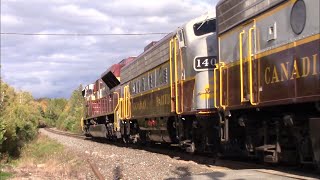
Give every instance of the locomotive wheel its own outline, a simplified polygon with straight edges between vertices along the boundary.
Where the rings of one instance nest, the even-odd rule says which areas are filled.
[[[129,136],[125,135],[122,137],[122,140],[125,145],[126,144],[130,143],[130,139]]]
[[[146,145],[147,144],[147,140],[146,133],[147,135],[146,131],[144,131],[140,130],[139,133],[139,138],[140,136],[138,143],[141,145]]]

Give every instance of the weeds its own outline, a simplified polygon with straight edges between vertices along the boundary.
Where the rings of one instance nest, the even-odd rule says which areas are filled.
[[[62,152],[64,148],[63,147],[62,145],[55,141],[44,136],[40,135],[34,141],[23,148],[22,153],[22,158],[19,160],[21,161],[32,158],[36,163],[42,163],[49,159],[50,157]]]
[[[13,160],[2,169],[8,173],[1,173],[0,180],[13,177],[15,179],[27,178],[31,179],[40,177],[46,179],[85,179],[87,169],[85,165],[85,161],[78,158],[74,155],[74,153],[65,148],[60,144],[56,141],[51,139],[39,133],[38,137],[22,148],[21,155],[19,159]]]
[[[12,178],[12,173],[4,172],[0,171],[0,180],[5,180],[10,178],[11,176]]]

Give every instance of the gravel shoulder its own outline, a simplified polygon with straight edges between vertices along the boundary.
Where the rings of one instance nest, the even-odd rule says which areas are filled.
[[[184,177],[196,174],[214,172],[224,172],[230,169],[228,168],[215,166],[202,164],[191,160],[182,160],[177,157],[173,157],[168,155],[150,152],[143,150],[117,146],[104,143],[95,142],[90,140],[83,140],[65,136],[54,134],[43,129],[40,129],[40,133],[44,134],[50,138],[54,139],[76,154],[79,158],[88,159],[95,164],[106,179],[171,179]]]

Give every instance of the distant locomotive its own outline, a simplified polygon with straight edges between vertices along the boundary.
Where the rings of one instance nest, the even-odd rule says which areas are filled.
[[[217,19],[211,12],[188,22],[159,41],[150,43],[139,56],[126,59],[108,69],[95,84],[88,85],[83,92],[86,101],[85,116],[82,122],[85,135],[113,139],[121,139],[126,142],[155,142],[168,143],[184,148],[189,152],[209,152],[213,154],[219,152],[223,155],[256,157],[271,163],[285,162],[320,164],[320,124],[320,67],[319,63],[320,49],[319,0],[289,0],[253,1],[221,0],[216,7]]]
[[[84,120],[84,129],[86,133],[96,137],[117,138],[122,138],[125,142],[150,141],[170,143],[179,145],[187,149],[187,151],[193,152],[196,145],[204,151],[212,151],[213,144],[217,142],[215,135],[212,131],[214,124],[210,119],[216,111],[214,107],[213,94],[213,69],[214,65],[217,61],[216,57],[217,53],[215,28],[215,19],[212,13],[211,12],[192,20],[179,28],[174,32],[169,34],[158,42],[153,42],[145,48],[144,52],[129,63],[125,60],[121,63],[113,66],[103,74],[99,80],[93,85],[87,86],[84,92],[84,96],[88,99],[86,109],[86,116]]]

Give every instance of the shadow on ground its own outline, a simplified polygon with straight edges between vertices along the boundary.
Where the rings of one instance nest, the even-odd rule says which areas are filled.
[[[119,180],[123,178],[122,171],[121,167],[117,165],[114,169],[113,172],[113,179],[115,180]]]
[[[150,152],[159,154],[166,155],[174,159],[186,161],[192,161],[198,164],[209,166],[216,166],[228,168],[232,170],[258,169],[267,169],[274,170],[285,173],[289,173],[293,175],[303,176],[311,178],[320,178],[320,177],[314,170],[310,170],[310,167],[292,166],[282,166],[268,165],[262,164],[256,160],[251,160],[243,158],[239,158],[233,159],[213,157],[212,155],[208,154],[189,154],[177,147],[173,147],[166,144],[147,144],[143,145],[131,144],[126,144],[115,141],[108,140],[104,139],[95,139],[87,138],[96,142],[109,144],[114,145],[118,147],[124,147],[134,149],[144,150]],[[190,176],[191,174],[187,167],[179,167],[172,171],[180,177]],[[226,175],[220,172],[213,172],[209,174],[211,179],[220,179],[218,178]],[[116,172],[120,172],[119,175],[121,175],[121,168],[117,167],[114,171],[114,174],[118,174]]]

